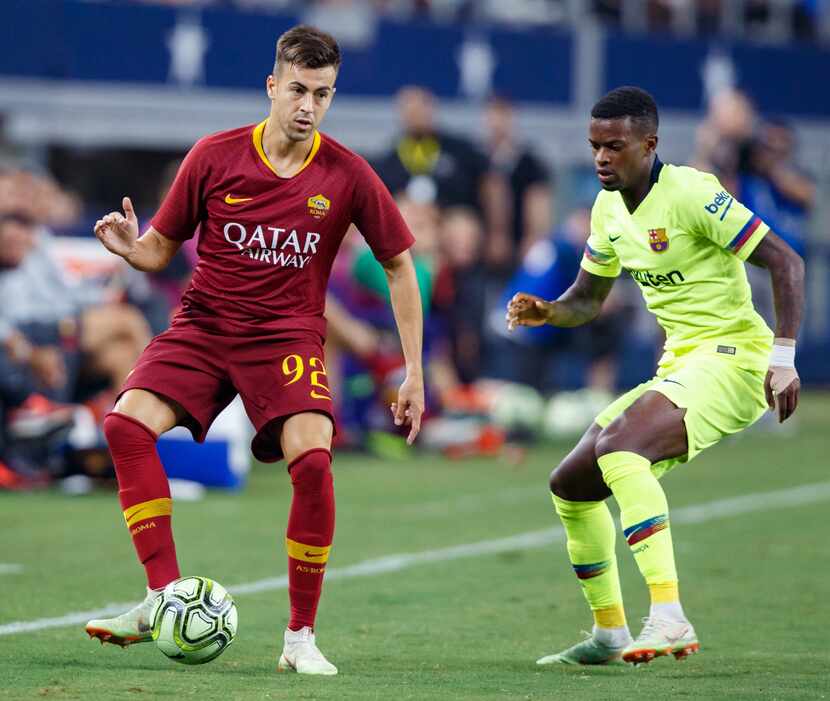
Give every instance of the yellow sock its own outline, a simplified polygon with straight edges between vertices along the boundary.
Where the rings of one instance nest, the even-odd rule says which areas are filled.
[[[593,610],[592,612],[596,626],[603,628],[617,628],[626,626],[626,619],[624,610],[622,604]]]
[[[583,593],[594,615],[596,625],[602,627],[620,627],[626,624],[615,553],[616,529],[608,507],[604,502],[571,502],[552,495],[554,506],[561,519],[567,535],[567,549],[571,563],[582,587]]]
[[[654,583],[649,584],[650,599],[652,604],[667,604],[679,601],[679,589],[677,580],[672,582]]]
[[[676,582],[677,578],[668,513],[667,501],[663,490],[658,481],[651,472],[651,463],[645,458],[632,452],[618,451],[601,456],[598,461],[604,479],[619,504],[623,530],[641,573],[649,585]]]

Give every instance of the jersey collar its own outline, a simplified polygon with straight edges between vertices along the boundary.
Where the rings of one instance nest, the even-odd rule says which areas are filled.
[[[305,169],[312,161],[320,148],[321,140],[320,132],[315,130],[312,145],[308,155],[298,171],[288,178],[279,175],[265,153],[263,146],[263,138],[265,127],[268,119],[264,120],[255,127],[252,133],[253,144],[262,162],[278,177],[285,179],[289,179],[295,177]]]
[[[650,188],[657,184],[659,177],[659,175],[664,165],[659,158],[659,157],[655,155],[655,159],[651,170],[650,177]]]

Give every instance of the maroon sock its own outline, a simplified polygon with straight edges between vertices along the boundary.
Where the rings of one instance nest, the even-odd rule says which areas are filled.
[[[159,589],[180,576],[171,527],[172,504],[167,477],[159,457],[156,446],[157,436],[139,421],[125,415],[113,412],[106,416],[103,425],[105,435],[114,463],[119,486],[119,497],[126,521],[139,559],[144,565],[149,588]]]
[[[293,485],[293,496],[286,535],[286,547],[288,554],[289,597],[291,608],[291,616],[288,628],[296,631],[305,626],[314,627],[316,612],[321,592],[324,574],[334,534],[335,506],[331,466],[331,453],[327,450],[319,448],[307,451],[291,462],[288,467]]]

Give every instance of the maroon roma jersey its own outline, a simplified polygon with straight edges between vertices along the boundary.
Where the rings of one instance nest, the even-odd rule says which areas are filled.
[[[298,173],[288,179],[278,176],[265,154],[261,143],[266,121],[201,138],[186,156],[168,193],[151,225],[165,237],[180,241],[191,238],[199,227],[198,261],[190,284],[184,294],[180,318],[227,320],[261,331],[307,329],[324,333],[325,292],[333,261],[350,224],[355,224],[379,261],[385,261],[408,249],[415,242],[388,190],[366,161],[331,138],[316,132],[310,154]]]

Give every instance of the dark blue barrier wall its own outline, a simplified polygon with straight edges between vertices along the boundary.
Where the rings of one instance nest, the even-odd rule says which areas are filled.
[[[195,15],[166,7],[147,5],[81,3],[68,0],[5,0],[0,28],[0,75],[86,81],[113,81],[137,83],[166,83],[171,59],[166,42],[178,19],[195,17],[210,39],[205,56],[205,85],[224,88],[259,88],[273,64],[276,37],[299,20],[295,15],[250,13],[210,7]],[[344,65],[337,85],[347,94],[392,95],[403,83],[422,83],[442,97],[459,96],[460,73],[457,56],[466,31],[459,26],[381,21],[369,45],[359,48],[344,47]],[[518,100],[566,104],[571,99],[571,71],[572,39],[570,34],[548,30],[526,32],[492,29],[475,34],[489,45],[494,55],[493,88]]]
[[[661,108],[697,110],[703,107],[703,87],[702,70],[707,57],[714,50],[732,60],[736,72],[738,85],[750,94],[762,112],[817,117],[830,116],[830,92],[826,87],[830,81],[830,51],[806,45],[777,47],[746,44],[727,44],[655,35],[634,37],[613,34],[606,37],[604,48],[606,89],[625,84],[636,84],[652,92]]]

